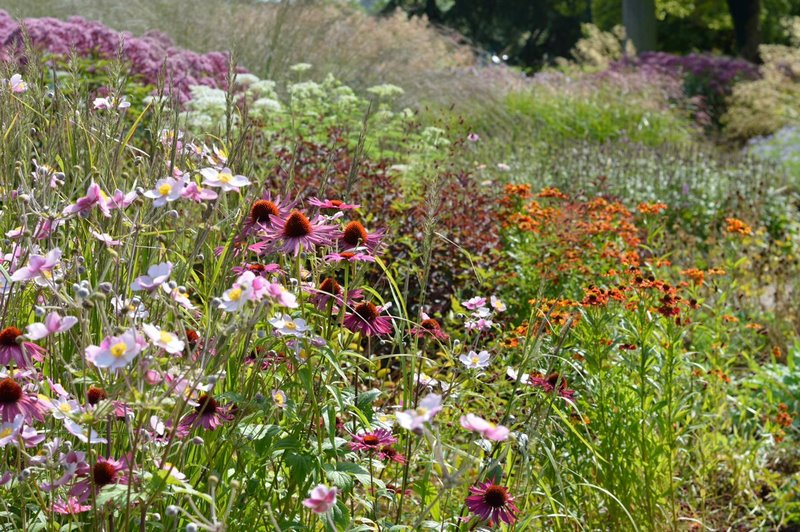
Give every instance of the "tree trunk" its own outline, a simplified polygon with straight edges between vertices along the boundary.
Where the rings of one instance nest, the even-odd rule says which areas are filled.
[[[633,43],[636,49],[637,53],[654,50],[656,47],[656,27],[655,0],[623,0],[622,5],[623,23],[625,27],[627,36]]]
[[[739,55],[747,59],[755,62],[759,61],[758,48],[761,40],[760,19],[761,0],[727,0],[730,14],[732,18],[737,49]]]

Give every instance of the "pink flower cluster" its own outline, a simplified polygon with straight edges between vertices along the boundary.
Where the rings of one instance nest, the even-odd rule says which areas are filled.
[[[24,19],[23,23],[34,45],[47,53],[66,57],[73,49],[82,57],[116,58],[121,45],[124,58],[129,62],[131,74],[139,76],[144,83],[155,85],[161,76],[162,70],[166,65],[166,79],[171,80],[174,94],[182,104],[189,99],[191,85],[200,85],[226,89],[229,63],[229,55],[219,52],[197,53],[176,47],[166,35],[158,32],[149,32],[137,38],[127,32],[119,32],[96,21],[89,21],[80,17],[71,17],[65,21],[49,17]],[[19,24],[5,11],[0,10],[0,58],[20,54],[23,46],[22,30]]]

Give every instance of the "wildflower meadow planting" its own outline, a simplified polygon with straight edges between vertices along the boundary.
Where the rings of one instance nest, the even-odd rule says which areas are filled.
[[[616,34],[588,27],[572,58],[533,76],[480,62],[472,49],[450,41],[433,51],[442,60],[404,65],[410,88],[357,75],[358,69],[319,71],[314,58],[280,69],[259,64],[255,53],[270,36],[242,30],[229,50],[188,50],[179,30],[133,34],[84,18],[27,18],[26,3],[0,16],[0,529],[9,531],[132,530],[798,530],[800,526],[800,449],[798,443],[800,320],[800,236],[797,113],[749,116],[764,91],[797,110],[797,41],[765,49],[763,64],[716,55],[627,52]],[[230,21],[263,16],[298,33],[320,14],[307,5],[230,2]],[[387,53],[403,35],[367,29],[368,14],[319,6],[344,34],[354,24]],[[416,21],[411,30],[439,43],[450,38]],[[368,23],[404,29],[402,16]]]

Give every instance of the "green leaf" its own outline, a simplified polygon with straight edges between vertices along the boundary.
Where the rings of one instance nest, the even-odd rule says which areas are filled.
[[[349,529],[351,518],[348,508],[343,500],[338,500],[336,504],[333,509],[333,520],[338,530],[345,530]]]
[[[290,452],[285,455],[285,461],[290,469],[290,477],[292,481],[301,485],[313,470],[313,460],[309,456],[292,452]]]
[[[281,432],[281,427],[277,425],[249,424],[239,425],[238,429],[245,438],[252,440],[261,440],[268,437],[273,437],[277,435]]]
[[[357,406],[371,421],[372,415],[372,409],[367,407],[370,407],[375,400],[381,395],[381,391],[377,389],[373,389],[365,392],[359,393],[358,397]]]
[[[343,491],[347,491],[351,489],[354,483],[353,478],[346,472],[325,468],[325,475],[329,482]]]
[[[117,505],[125,504],[129,486],[121,484],[114,484],[116,485],[106,486],[102,488],[97,496],[97,507],[104,507],[107,503],[112,502]]]

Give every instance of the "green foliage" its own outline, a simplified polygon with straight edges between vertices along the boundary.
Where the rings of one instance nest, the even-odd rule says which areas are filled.
[[[764,63],[761,69],[762,77],[758,80],[742,82],[734,86],[733,92],[728,101],[728,110],[722,118],[726,134],[730,139],[742,141],[753,137],[772,134],[785,126],[800,123],[800,84],[797,75],[800,71],[800,22],[800,18],[795,18],[793,45],[761,45],[760,53]]]
[[[686,53],[704,50],[714,50],[729,54],[734,54],[733,25],[726,0],[656,0],[657,30],[660,50],[678,53]],[[762,41],[766,43],[787,44],[791,36],[784,25],[787,17],[800,15],[800,5],[790,0],[761,0],[761,23]],[[622,23],[621,1],[617,0],[592,0],[592,22],[603,30],[610,31],[613,27]]]
[[[582,28],[583,36],[576,44],[571,53],[573,59],[582,67],[604,70],[613,62],[636,55],[632,42],[626,39],[625,30],[621,25],[615,25],[608,31],[603,31],[593,24],[584,24]]]
[[[687,142],[692,136],[686,121],[672,113],[640,107],[623,95],[600,89],[591,94],[573,94],[553,88],[544,87],[524,92],[511,93],[507,98],[508,112],[522,124],[528,124],[530,137],[540,144],[560,144],[572,141],[601,143],[606,142],[626,141],[654,146],[664,143],[676,143]]]
[[[422,128],[411,109],[393,110],[393,102],[404,92],[400,87],[386,84],[368,88],[365,95],[360,95],[329,74],[321,83],[310,81],[296,81],[279,88],[274,81],[259,79],[251,74],[241,74],[236,77],[236,94],[233,102],[229,102],[225,91],[201,86],[192,87],[192,99],[186,104],[187,112],[183,114],[186,126],[193,131],[224,133],[229,117],[234,130],[246,123],[264,137],[288,132],[292,135],[313,142],[326,142],[332,138],[342,138],[352,150],[370,158],[386,158],[395,162],[413,167],[441,159],[449,143],[442,131],[432,127]],[[308,65],[300,64],[295,70],[299,73],[304,72]]]

